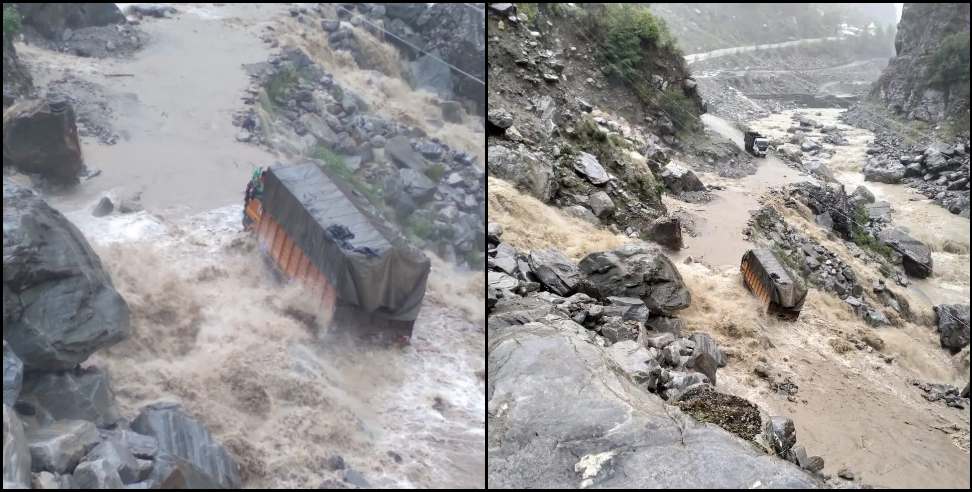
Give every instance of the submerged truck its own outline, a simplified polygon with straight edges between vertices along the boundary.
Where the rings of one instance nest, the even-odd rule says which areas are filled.
[[[277,165],[255,172],[246,189],[243,226],[256,235],[261,251],[267,255],[280,274],[303,284],[317,301],[317,317],[322,326],[371,337],[408,343],[425,294],[431,262],[422,252],[411,246],[383,221],[377,218],[342,180],[328,176],[313,162],[287,166]]]
[[[765,157],[769,143],[766,137],[755,131],[751,130],[744,132],[744,138],[745,150],[758,157]]]
[[[744,282],[749,290],[763,302],[768,313],[773,314],[787,320],[794,320],[798,318],[806,296],[807,291],[801,280],[794,274],[789,271],[772,250],[764,248],[748,250],[742,257],[741,270]]]

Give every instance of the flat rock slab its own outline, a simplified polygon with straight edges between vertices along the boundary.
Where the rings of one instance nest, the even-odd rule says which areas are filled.
[[[590,331],[567,320],[550,324],[534,323],[499,330],[489,336],[488,415],[488,480],[493,488],[575,488],[586,487],[611,488],[803,488],[822,486],[819,482],[790,463],[759,451],[752,445],[718,427],[700,424],[690,417],[675,413],[658,397],[632,383],[623,372],[611,370],[605,350],[594,345]],[[685,418],[683,427],[674,421]]]
[[[107,427],[117,422],[121,416],[116,404],[115,397],[110,385],[110,380],[106,372],[96,367],[85,369],[53,373],[31,373],[25,382],[21,404],[30,404],[42,425],[58,420],[89,420],[99,427]]]
[[[586,177],[593,185],[601,185],[607,182],[610,178],[604,168],[598,161],[596,157],[586,152],[580,152],[574,161],[573,165],[575,170]]]

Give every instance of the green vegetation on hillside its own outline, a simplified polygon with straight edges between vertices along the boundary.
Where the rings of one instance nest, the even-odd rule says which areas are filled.
[[[21,30],[22,26],[21,22],[22,18],[15,6],[5,4],[3,7],[3,35],[5,36],[13,35],[17,33]]]
[[[599,55],[608,65],[609,74],[628,80],[644,76],[650,66],[651,57],[660,55],[663,50],[668,55],[681,56],[663,20],[651,14],[647,8],[626,4],[608,4],[600,7],[589,9],[586,21],[589,33],[596,37],[600,45]]]
[[[945,37],[931,60],[929,84],[946,87],[959,82],[964,82],[964,89],[968,94],[970,77],[970,37],[968,32],[957,32]]]

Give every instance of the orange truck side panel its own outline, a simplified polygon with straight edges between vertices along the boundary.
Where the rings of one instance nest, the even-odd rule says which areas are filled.
[[[253,205],[258,200],[252,200],[247,206],[247,213],[253,211],[259,213],[255,230],[259,241],[267,250],[279,270],[284,273],[290,278],[301,282],[319,302],[323,326],[328,326],[334,316],[336,304],[336,291],[304,252],[286,233],[281,226],[260,208]]]

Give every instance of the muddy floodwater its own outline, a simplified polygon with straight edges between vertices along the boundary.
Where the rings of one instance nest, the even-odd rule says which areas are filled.
[[[255,167],[273,164],[277,157],[255,145],[237,142],[232,119],[250,82],[243,65],[266,61],[272,52],[258,36],[266,25],[288,26],[286,4],[173,4],[180,12],[167,19],[144,18],[138,27],[148,33],[149,43],[129,59],[82,58],[18,44],[39,88],[68,75],[93,84],[61,84],[77,100],[96,96],[109,102],[105,115],[120,138],[113,146],[87,136],[81,142],[87,167],[100,173],[69,192],[45,197],[82,231],[131,308],[134,336],[93,356],[88,363],[108,367],[119,404],[132,418],[143,405],[162,400],[179,402],[211,430],[238,462],[246,488],[315,488],[344,479],[326,463],[336,455],[377,488],[485,488],[485,339],[484,274],[457,269],[433,256],[428,289],[409,347],[388,349],[333,340],[320,327],[307,325],[292,313],[312,309],[299,286],[280,284],[270,272],[252,238],[240,226],[244,187]],[[427,111],[428,93],[416,94],[399,78],[392,90],[381,92],[377,107],[394,117]],[[93,218],[91,208],[104,194],[116,199],[140,192],[144,211]],[[453,125],[441,135],[460,135],[457,145],[483,157],[482,127]],[[377,77],[346,64],[341,77],[365,80]],[[374,105],[377,88],[362,95]]]

